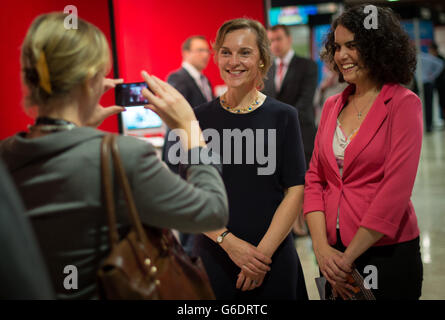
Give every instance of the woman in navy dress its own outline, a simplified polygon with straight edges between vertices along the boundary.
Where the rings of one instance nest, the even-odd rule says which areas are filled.
[[[259,92],[271,61],[266,31],[258,21],[247,19],[235,19],[226,22],[219,29],[214,47],[215,57],[221,76],[228,88],[227,92],[220,97],[197,108],[195,112],[208,146],[221,155],[223,167],[223,179],[228,193],[230,214],[229,222],[226,228],[198,235],[195,242],[194,253],[202,257],[217,299],[308,299],[302,270],[290,230],[302,206],[305,169],[305,163],[297,112],[293,107],[266,96]]]

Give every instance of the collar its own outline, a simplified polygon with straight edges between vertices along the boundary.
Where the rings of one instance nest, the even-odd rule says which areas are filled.
[[[388,83],[383,86],[379,94],[368,112],[368,114],[362,123],[359,131],[354,139],[349,144],[344,157],[343,179],[346,179],[351,169],[351,165],[363,149],[367,146],[381,126],[382,122],[386,119],[388,112],[387,103],[393,98],[395,94],[403,88],[403,87],[397,84],[392,84]],[[332,142],[336,128],[338,115],[347,101],[348,97],[352,94],[355,89],[355,85],[351,84],[345,89],[336,101],[332,111],[328,116],[326,129],[324,129],[327,135],[327,141],[332,141],[323,145],[325,149],[331,169],[334,170],[338,177],[340,177],[333,150],[333,146]]]
[[[381,90],[377,97],[382,102],[383,102],[385,106],[388,102],[388,101],[392,99],[396,91],[396,90],[401,86],[395,83],[388,83],[383,85]],[[347,101],[349,96],[355,91],[355,85],[353,84],[349,84],[344,90],[341,94],[338,102],[340,107],[340,108],[337,115],[337,117],[341,109]]]
[[[105,134],[104,132],[90,127],[77,127],[69,131],[62,131],[36,138],[29,139],[25,137],[27,132],[21,132],[0,142],[0,155],[3,154],[3,160],[8,164],[8,168],[12,171],[25,165],[30,162],[39,161],[46,158],[50,155],[61,152],[92,139],[100,138]]]
[[[290,49],[285,56],[281,59],[277,57],[276,59],[275,57],[275,63],[277,66],[279,65],[282,60],[284,64],[286,66],[287,66],[291,63],[290,62],[295,54],[294,50],[292,49]]]
[[[197,70],[194,66],[187,62],[183,61],[182,63],[182,67],[190,74],[194,80],[199,82],[197,83],[200,83],[200,78],[202,74],[202,73]]]

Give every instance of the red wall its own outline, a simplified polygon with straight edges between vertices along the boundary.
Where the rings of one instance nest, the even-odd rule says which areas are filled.
[[[20,77],[20,48],[23,40],[30,25],[34,18],[40,14],[56,11],[63,11],[64,7],[69,4],[77,6],[79,18],[80,17],[94,24],[101,29],[110,41],[110,30],[108,6],[108,0],[72,0],[68,1],[48,0],[29,0],[15,1],[10,0],[1,2],[0,19],[0,38],[3,44],[0,53],[0,65],[2,72],[2,76],[0,82],[0,96],[1,100],[0,109],[0,140],[22,130],[26,130],[28,124],[34,122],[24,113],[22,100],[23,100]],[[104,121],[100,128],[105,130],[117,132],[117,118],[114,116]],[[101,102],[104,106],[114,104],[114,97],[112,92],[105,95]]]
[[[169,72],[181,66],[181,44],[189,35],[200,34],[206,36],[210,41],[214,41],[217,29],[226,20],[239,17],[248,17],[256,19],[264,23],[264,15],[263,0],[225,0],[221,2],[208,0],[114,0],[114,4],[119,74],[126,82],[140,81],[140,70],[144,69],[164,80]],[[23,112],[20,76],[20,47],[30,23],[39,14],[55,11],[63,11],[65,5],[75,5],[78,9],[78,16],[100,27],[110,42],[110,30],[108,0],[71,0],[67,2],[56,0],[31,0],[13,1],[2,1],[0,16],[0,38],[3,44],[0,54],[0,60],[2,73],[0,89],[0,140],[26,128],[33,121]],[[222,84],[217,68],[211,59],[205,72],[214,85]],[[117,116],[105,120],[100,129],[117,132]],[[113,104],[115,99],[111,91],[105,95],[101,102],[105,106]]]
[[[119,75],[125,78],[126,82],[140,81],[140,70],[144,69],[164,80],[169,72],[179,68],[182,60],[181,53],[181,45],[188,36],[199,34],[205,36],[209,41],[214,42],[217,31],[224,21],[235,18],[244,17],[255,18],[264,24],[264,13],[263,0],[226,0],[220,1],[200,0],[114,0],[117,50],[118,51]],[[219,74],[212,57],[207,68],[204,72],[209,78],[213,85],[222,84]]]

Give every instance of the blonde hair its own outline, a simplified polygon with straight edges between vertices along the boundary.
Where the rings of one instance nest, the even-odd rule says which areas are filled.
[[[68,96],[72,89],[92,78],[101,72],[107,73],[111,67],[111,59],[108,43],[103,33],[95,26],[79,18],[78,19],[78,29],[66,29],[64,23],[67,14],[61,13],[51,13],[38,16],[32,23],[23,42],[21,50],[22,81],[29,90],[25,97],[25,107],[37,106],[42,107],[52,99]]]
[[[260,55],[260,59],[262,63],[262,67],[258,66],[262,77],[260,81],[259,87],[263,89],[264,85],[263,79],[265,79],[272,62],[271,63],[270,45],[266,30],[263,25],[259,22],[255,20],[246,18],[236,18],[238,19],[229,20],[224,23],[218,30],[215,42],[213,46],[214,53],[216,58],[219,51],[223,44],[225,38],[227,34],[233,31],[243,29],[248,29],[252,31],[256,34],[256,40],[257,46],[259,50]]]

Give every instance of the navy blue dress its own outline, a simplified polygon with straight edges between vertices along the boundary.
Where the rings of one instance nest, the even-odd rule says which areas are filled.
[[[230,215],[227,227],[234,235],[256,246],[261,240],[270,225],[275,212],[283,199],[285,189],[297,185],[304,185],[305,162],[297,110],[268,96],[262,106],[252,112],[244,114],[234,114],[221,108],[219,98],[195,108],[195,112],[209,147],[213,148],[219,145],[219,152],[223,160],[223,179],[228,193]],[[261,286],[253,290],[243,292],[236,288],[236,282],[240,269],[220,246],[201,233],[195,239],[194,254],[202,257],[217,299],[308,299],[302,268],[293,241],[293,237],[290,233],[272,256],[271,270],[267,273]],[[237,132],[244,134],[242,139],[233,138]]]

